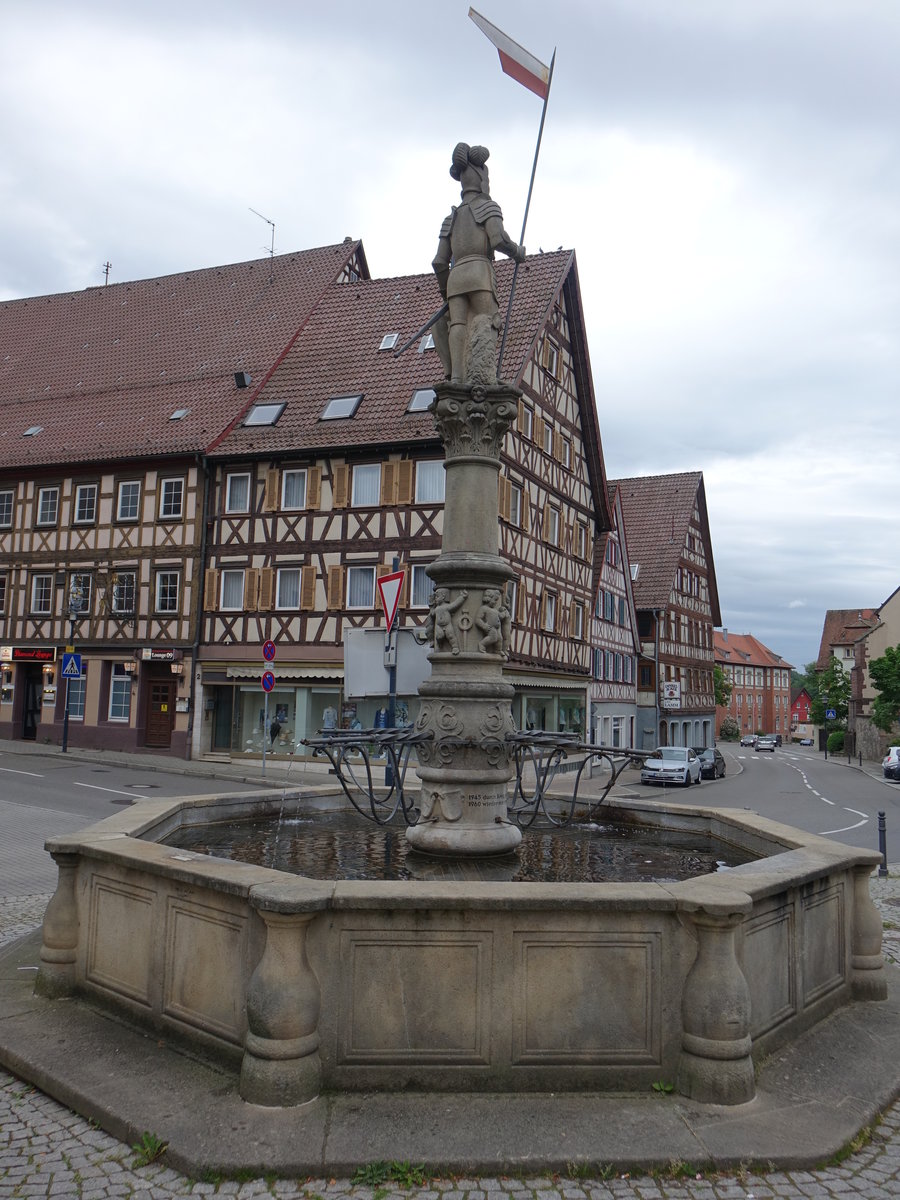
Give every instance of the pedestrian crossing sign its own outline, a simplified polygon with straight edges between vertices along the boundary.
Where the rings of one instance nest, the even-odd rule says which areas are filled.
[[[82,664],[81,655],[76,653],[64,653],[63,658],[61,672],[62,679],[76,679],[81,677],[82,671]]]

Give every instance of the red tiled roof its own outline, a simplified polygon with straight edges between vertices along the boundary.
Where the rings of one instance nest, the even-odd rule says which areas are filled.
[[[879,623],[878,610],[871,608],[857,608],[848,610],[827,610],[826,612],[819,652],[816,664],[817,671],[826,669],[832,654],[832,647],[853,645],[862,638]]]
[[[421,275],[371,280],[329,287],[284,359],[252,400],[287,405],[275,426],[234,426],[214,449],[219,457],[436,441],[431,413],[406,413],[414,390],[430,387],[443,376],[436,350],[419,353],[417,342],[401,355],[378,349],[385,334],[397,332],[399,348],[440,308],[441,299],[433,272]],[[517,382],[574,260],[571,250],[529,257],[519,272],[502,374]],[[320,419],[329,397],[359,393],[364,396],[353,417],[326,421]],[[496,263],[501,310],[505,314],[513,266],[506,260]]]
[[[245,370],[258,383],[314,306],[322,291],[337,278],[348,259],[362,248],[356,241],[231,265],[68,293],[0,302],[0,463],[8,467],[202,451],[245,404],[249,393],[236,387],[233,373]],[[183,420],[169,420],[178,407],[191,410]],[[44,428],[35,438],[21,436],[34,424]]]
[[[638,609],[667,609],[695,504],[699,509],[701,530],[704,537],[713,625],[721,622],[715,572],[702,472],[628,478],[610,481],[610,487],[618,488],[621,498],[630,563],[640,566],[634,585],[635,604]]]
[[[793,669],[791,664],[772,651],[751,634],[735,634],[729,631],[714,630],[714,649],[716,662],[748,664],[755,666]]]

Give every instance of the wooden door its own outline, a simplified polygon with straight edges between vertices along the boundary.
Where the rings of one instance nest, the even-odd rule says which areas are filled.
[[[174,705],[175,685],[173,679],[150,679],[149,684],[149,692],[145,744],[153,747],[168,748],[171,743],[171,733],[174,720]]]
[[[24,674],[24,700],[22,738],[26,740],[36,740],[37,729],[41,717],[43,676],[41,668],[36,666],[26,666]]]

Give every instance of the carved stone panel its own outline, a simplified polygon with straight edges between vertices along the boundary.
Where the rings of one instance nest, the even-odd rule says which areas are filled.
[[[241,1044],[245,1023],[244,1007],[245,967],[247,956],[247,918],[218,908],[170,897],[166,919],[163,1011],[168,1016],[209,1031],[237,1044]]]
[[[140,886],[95,874],[90,883],[89,926],[86,969],[86,981],[111,990],[147,1006],[151,1005],[151,958],[146,949],[153,945],[156,892]]]

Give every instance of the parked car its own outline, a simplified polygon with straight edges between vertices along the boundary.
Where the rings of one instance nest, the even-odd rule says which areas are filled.
[[[701,777],[714,779],[724,777],[726,773],[726,765],[724,757],[718,749],[694,747],[694,751],[700,760],[701,766]]]
[[[740,747],[751,747],[755,746],[756,740],[756,735],[750,734],[746,734],[741,737],[740,742]]]
[[[779,734],[775,734],[774,737],[777,747],[781,747],[783,744],[783,735]]]
[[[799,740],[799,745],[804,746],[813,746],[813,738],[803,738]]]
[[[769,751],[774,753],[776,748],[776,738],[772,735],[761,735],[756,739],[756,743],[754,748],[756,752],[763,751]]]
[[[884,778],[900,781],[900,746],[893,746],[888,748],[887,753],[882,763]]]
[[[666,747],[657,747],[645,760],[641,772],[641,782],[646,784],[655,783],[665,784],[670,783],[680,784],[685,787],[701,781],[701,762],[693,749],[684,747]]]

